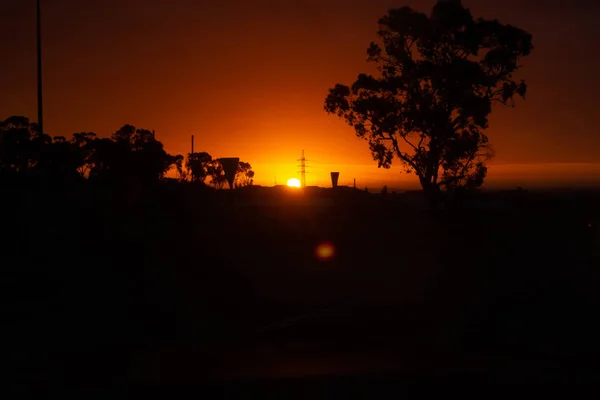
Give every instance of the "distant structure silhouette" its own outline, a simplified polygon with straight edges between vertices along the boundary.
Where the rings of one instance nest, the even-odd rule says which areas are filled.
[[[230,189],[234,189],[234,182],[238,165],[240,159],[235,157],[228,158],[223,158],[219,159],[222,166],[225,177],[229,185]]]
[[[38,88],[37,86],[38,108],[38,124],[40,133],[44,133],[43,124],[43,96],[42,73],[42,51],[41,28],[41,13],[40,0],[37,0],[36,4],[37,8],[36,7],[37,20],[36,24],[37,34],[37,80]]]
[[[300,179],[301,183],[301,187],[304,188],[306,185],[306,161],[307,161],[304,154],[304,150],[302,150],[302,154],[301,158],[297,160],[299,163],[299,172],[301,177]]]
[[[330,174],[331,176],[332,188],[336,188],[338,186],[339,174],[341,173],[337,172],[331,172]]]

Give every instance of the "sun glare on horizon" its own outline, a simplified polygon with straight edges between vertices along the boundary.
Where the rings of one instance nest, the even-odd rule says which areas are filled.
[[[289,180],[288,178],[287,185],[289,187],[299,188],[301,187],[301,183],[299,179],[295,178],[290,178]]]

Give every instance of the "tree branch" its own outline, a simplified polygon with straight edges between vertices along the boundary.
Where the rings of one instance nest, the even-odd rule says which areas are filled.
[[[394,150],[398,157],[405,162],[411,166],[415,172],[419,177],[420,178],[422,177],[422,173],[417,166],[413,160],[406,154],[401,151],[397,140],[392,136],[388,137],[391,139]]]
[[[421,133],[420,135],[420,139],[417,147],[418,147],[419,150],[423,149],[422,148],[422,144],[426,136],[424,133]]]
[[[453,177],[446,179],[440,182],[439,185],[446,185],[460,180],[466,178],[465,172],[469,169],[468,168],[478,153],[477,152],[473,152],[469,158],[464,164],[462,170],[461,168],[461,172]]]
[[[506,106],[508,106],[508,102],[502,99],[495,97],[497,98],[493,98],[489,99],[492,101],[496,101]]]
[[[459,175],[462,176],[464,176],[466,171],[467,171],[470,166],[470,165],[476,156],[477,155],[477,151],[474,151],[465,164],[464,164],[462,169]]]
[[[415,153],[418,153],[419,151],[417,147],[411,142],[406,138],[406,135],[399,135],[406,143],[414,149]]]

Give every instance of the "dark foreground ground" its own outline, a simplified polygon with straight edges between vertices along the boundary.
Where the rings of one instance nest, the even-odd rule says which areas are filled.
[[[490,196],[475,209],[433,215],[408,205],[407,198],[356,193],[266,191],[206,193],[194,188],[172,186],[142,195],[92,187],[64,190],[4,190],[1,256],[4,331],[9,333],[6,378],[16,390],[89,390],[94,393],[122,393],[124,388],[176,391],[185,388],[217,389],[224,393],[254,390],[287,391],[301,398],[334,389],[371,395],[385,384],[478,383],[577,383],[599,379],[600,331],[597,321],[600,262],[598,196],[587,194],[510,194]],[[335,245],[335,257],[324,262],[315,258],[314,247],[326,241]]]

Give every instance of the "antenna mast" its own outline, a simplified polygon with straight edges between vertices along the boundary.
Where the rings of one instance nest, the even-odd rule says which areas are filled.
[[[191,135],[191,151],[190,156],[193,157],[194,155],[194,135]],[[192,169],[190,176],[191,182],[194,182],[194,174]],[[188,163],[189,161],[189,156],[188,158]]]
[[[43,124],[43,100],[42,96],[43,92],[42,77],[42,49],[41,26],[41,13],[40,0],[37,0],[36,5],[37,6],[36,13],[37,20],[36,23],[37,33],[36,31],[37,41],[37,75],[38,119],[38,125],[40,133],[44,133]]]

